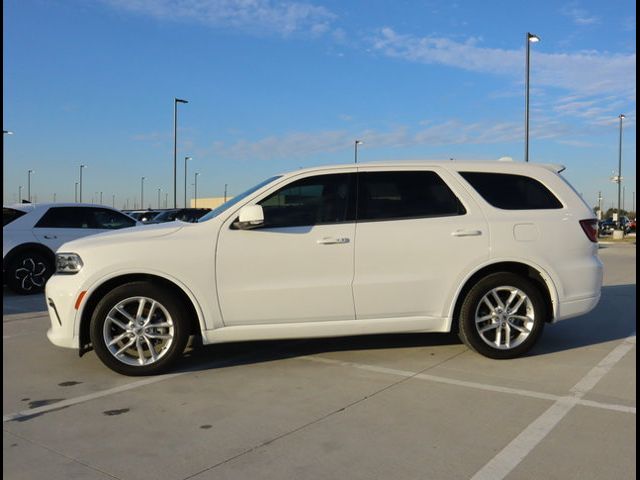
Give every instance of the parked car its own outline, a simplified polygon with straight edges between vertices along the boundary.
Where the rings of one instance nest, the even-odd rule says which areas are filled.
[[[614,218],[610,217],[605,220],[599,222],[599,236],[611,235],[617,227],[617,223],[612,219]],[[620,219],[620,224],[625,233],[629,233],[631,230],[631,223],[627,216],[622,216]]]
[[[312,168],[272,177],[208,213],[196,223],[174,222],[86,238],[65,244],[57,255],[57,271],[45,288],[51,323],[47,338],[56,345],[86,351],[93,349],[106,366],[125,375],[147,375],[165,371],[181,356],[190,335],[198,335],[204,344],[245,340],[299,338],[407,332],[457,332],[470,348],[488,357],[504,359],[523,355],[536,343],[546,324],[588,313],[599,302],[603,271],[598,255],[596,219],[586,204],[559,174],[563,167],[528,163],[500,162],[395,162]]]
[[[148,209],[150,210],[125,210],[122,212],[141,222],[142,223],[146,223],[153,219],[156,216],[164,210],[154,210]]]
[[[629,225],[629,229],[631,232],[635,232],[636,230],[636,220],[634,217],[634,219],[630,221]]]
[[[137,221],[114,209],[100,205],[54,203],[56,204],[21,204],[3,207],[3,282],[17,293],[24,294],[36,293],[43,290],[44,284],[53,273],[55,268],[55,260],[54,253],[59,246],[68,241],[94,234],[136,225]]]
[[[201,217],[210,211],[212,209],[206,208],[182,208],[178,209],[171,209],[162,211],[152,219],[145,223],[153,224],[169,222],[179,220],[185,222],[196,222]]]

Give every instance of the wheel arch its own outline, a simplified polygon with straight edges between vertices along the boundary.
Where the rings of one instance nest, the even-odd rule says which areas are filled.
[[[136,281],[144,281],[167,287],[178,296],[184,305],[188,310],[190,322],[190,335],[201,336],[201,315],[193,297],[188,293],[185,288],[172,280],[156,274],[146,273],[130,273],[123,274],[107,279],[92,290],[84,301],[84,305],[80,314],[80,323],[78,331],[79,337],[79,356],[93,349],[90,338],[90,326],[91,318],[96,307],[99,302],[104,296],[108,292],[119,286]]]
[[[557,299],[557,293],[552,280],[548,274],[538,267],[525,263],[517,261],[500,261],[482,267],[473,273],[465,280],[463,285],[456,294],[452,313],[450,317],[450,331],[457,331],[459,318],[462,304],[466,296],[473,286],[481,279],[491,274],[501,272],[513,273],[524,277],[532,281],[538,288],[541,293],[544,300],[547,314],[546,323],[551,323],[555,317],[556,313]]]

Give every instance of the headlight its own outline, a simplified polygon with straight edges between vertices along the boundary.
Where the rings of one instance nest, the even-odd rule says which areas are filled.
[[[56,273],[63,274],[74,274],[79,272],[83,266],[83,263],[79,255],[72,253],[56,253]]]

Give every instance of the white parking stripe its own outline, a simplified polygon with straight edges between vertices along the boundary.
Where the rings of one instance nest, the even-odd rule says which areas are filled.
[[[533,391],[467,381],[459,380],[427,374],[417,374],[414,372],[372,365],[362,364],[331,359],[318,356],[307,356],[300,359],[323,363],[345,366],[374,372],[407,377],[457,386],[495,392],[553,401],[560,401],[568,397],[563,396]],[[585,406],[610,410],[626,413],[636,414],[636,408],[623,405],[603,403],[575,398],[575,403]]]
[[[49,411],[56,410],[81,403],[130,390],[146,385],[155,383],[182,375],[189,372],[181,372],[179,373],[146,378],[146,379],[94,393],[54,403],[40,407],[25,410],[15,413],[3,416],[3,423],[9,421],[31,416],[38,415]]]
[[[636,345],[635,331],[632,336],[628,337],[611,352],[571,389],[572,396],[560,398],[545,412],[525,429],[488,463],[472,477],[472,480],[500,480],[506,477],[551,431],[569,412],[574,406],[580,403],[580,399],[592,389],[611,369],[619,361]]]

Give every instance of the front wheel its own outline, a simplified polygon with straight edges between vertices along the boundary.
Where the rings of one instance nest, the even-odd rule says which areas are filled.
[[[189,337],[188,320],[185,316],[186,309],[170,290],[148,282],[133,282],[115,288],[99,302],[92,316],[90,327],[90,335],[93,346],[98,356],[106,366],[119,373],[132,376],[157,374],[166,371],[184,351]]]
[[[530,280],[512,273],[503,272],[489,275],[478,282],[469,292],[463,301],[459,323],[459,334],[462,341],[471,349],[487,357],[498,359],[508,359],[522,355],[531,349],[543,331],[546,315],[546,306],[540,291]]]

